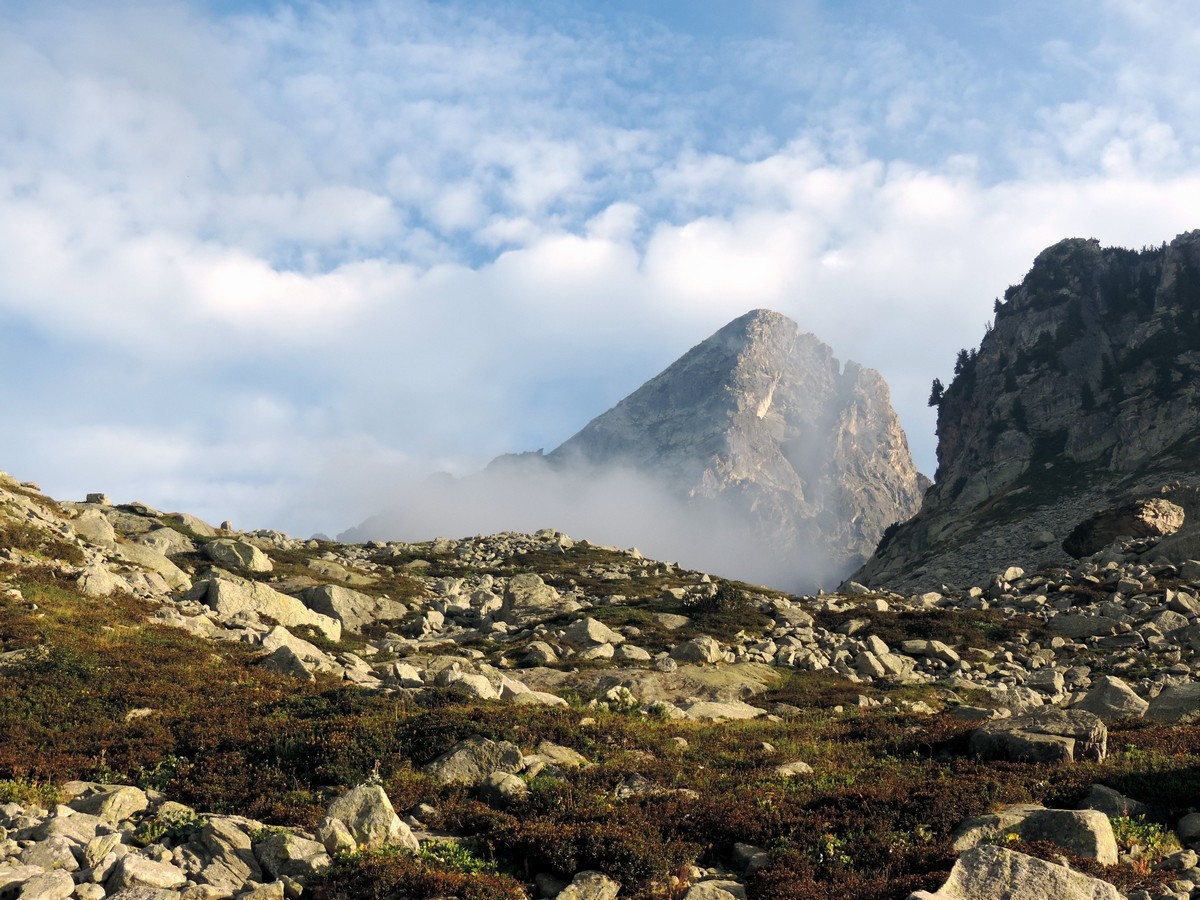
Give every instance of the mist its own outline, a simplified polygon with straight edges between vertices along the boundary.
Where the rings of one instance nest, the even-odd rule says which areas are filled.
[[[782,553],[757,536],[751,519],[731,500],[679,496],[659,478],[628,468],[605,466],[558,468],[535,456],[503,465],[494,464],[481,473],[463,478],[440,475],[398,487],[382,512],[338,536],[338,540],[359,542],[369,540],[426,541],[438,537],[458,538],[509,531],[532,533],[548,527],[594,544],[637,549],[647,557],[716,575],[793,592],[804,592],[835,585],[848,573],[834,570],[817,550]]]

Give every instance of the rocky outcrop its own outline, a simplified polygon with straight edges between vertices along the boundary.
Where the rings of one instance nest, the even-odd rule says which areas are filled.
[[[1200,479],[1200,230],[1179,236],[1171,244],[1138,252],[1101,246],[1094,240],[1068,239],[1040,253],[1022,284],[1010,288],[978,350],[960,352],[954,380],[939,397],[937,479],[915,518],[889,535],[854,579],[862,583],[921,586],[974,579],[1015,562],[1026,568],[1067,561],[1063,543],[1078,525],[1102,510],[1139,500],[1168,499],[1194,519],[1198,513],[1195,489]],[[1096,541],[1073,541],[1070,550],[1092,552]],[[1128,517],[1112,527],[1139,527]]]
[[[868,556],[887,527],[914,514],[928,481],[914,469],[905,436],[880,373],[848,361],[843,368],[829,347],[786,317],[768,310],[757,310],[740,317],[697,346],[547,456],[553,466],[627,467],[650,474],[699,506],[716,505],[777,552],[797,557],[799,580],[812,584],[835,574],[844,574]],[[815,560],[829,563],[822,572]]]

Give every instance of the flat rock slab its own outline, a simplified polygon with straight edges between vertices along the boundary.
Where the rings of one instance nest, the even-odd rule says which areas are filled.
[[[1103,761],[1107,753],[1107,727],[1098,716],[1086,710],[1047,708],[1019,717],[988,722],[971,734],[970,751],[983,758],[1038,763],[1073,762],[1079,760]]]
[[[766,710],[737,701],[726,702],[702,701],[684,707],[685,714],[688,719],[711,721],[753,719],[767,714]]]

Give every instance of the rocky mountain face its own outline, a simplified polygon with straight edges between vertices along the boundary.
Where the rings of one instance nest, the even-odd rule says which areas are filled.
[[[698,507],[721,509],[728,530],[747,529],[777,556],[797,558],[796,572],[809,586],[831,576],[835,580],[866,558],[887,526],[912,516],[929,481],[914,468],[905,436],[880,373],[849,361],[842,368],[831,349],[785,316],[768,310],[755,310],[728,324],[545,457],[554,467],[626,467],[646,473]]]
[[[874,556],[854,578],[868,584],[935,584],[948,580],[978,578],[1005,562],[1017,562],[1029,568],[1070,558],[1062,544],[1079,524],[1103,508],[1157,497],[1177,505],[1182,515],[1200,516],[1194,489],[1200,480],[1200,230],[1179,236],[1170,245],[1139,251],[1100,247],[1095,240],[1067,239],[1041,252],[1022,284],[1008,289],[978,350],[960,353],[954,379],[939,400],[937,477],[917,517],[886,535]]]

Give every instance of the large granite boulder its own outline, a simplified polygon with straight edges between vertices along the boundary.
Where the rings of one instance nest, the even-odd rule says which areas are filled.
[[[213,610],[219,620],[227,624],[241,622],[260,623],[264,617],[287,628],[310,624],[332,641],[340,640],[342,627],[336,619],[312,611],[296,598],[281,593],[263,584],[227,574],[220,574],[208,580],[200,582],[186,595],[187,599],[199,600]]]
[[[1050,900],[1122,900],[1123,895],[1112,885],[1073,870],[1066,866],[1054,864],[1020,853],[991,845],[982,845],[963,854],[955,864],[946,883],[937,892],[917,891],[910,895],[909,900]]]
[[[1149,702],[1137,695],[1127,682],[1118,677],[1105,675],[1098,678],[1082,700],[1072,708],[1092,712],[1107,723],[1130,718],[1139,718],[1144,715],[1149,707]]]
[[[373,596],[338,585],[321,585],[305,589],[298,597],[311,610],[339,621],[345,629],[357,632],[366,626],[379,621],[398,621],[408,614],[408,606],[390,599]]]
[[[506,587],[501,608],[497,614],[498,619],[510,625],[520,625],[561,614],[578,610],[580,605],[572,600],[562,598],[556,589],[546,584],[540,576],[532,573],[513,575]]]
[[[1050,707],[1017,717],[990,721],[971,734],[970,751],[983,758],[1039,763],[1073,762],[1079,760],[1103,760],[1107,753],[1107,729],[1103,721],[1093,713],[1078,709],[1066,710]]]
[[[1167,686],[1158,696],[1151,700],[1145,714],[1146,719],[1166,724],[1187,723],[1200,717],[1200,683],[1195,682],[1184,684]]]
[[[474,736],[459,743],[425,767],[425,771],[443,784],[464,783],[473,786],[477,785],[486,777],[495,772],[516,773],[523,765],[523,757],[518,747],[506,741],[497,742],[480,736]]]
[[[381,785],[368,783],[358,786],[335,799],[330,805],[326,814],[329,819],[336,819],[344,824],[358,846],[370,849],[377,849],[384,846],[395,846],[415,852],[419,849],[419,843],[409,828],[396,814],[386,793]]]
[[[1118,861],[1118,850],[1109,817],[1105,813],[1091,809],[1076,810],[1048,809],[1035,804],[1021,804],[1005,808],[995,813],[968,819],[956,828],[952,835],[955,852],[963,852],[986,842],[995,842],[1012,835],[1026,841],[1044,841],[1056,844],[1077,856],[1095,859],[1103,865],[1112,865]]]
[[[269,557],[260,549],[246,542],[227,538],[221,538],[206,543],[203,548],[204,555],[219,566],[258,573],[272,572],[274,567]]]

